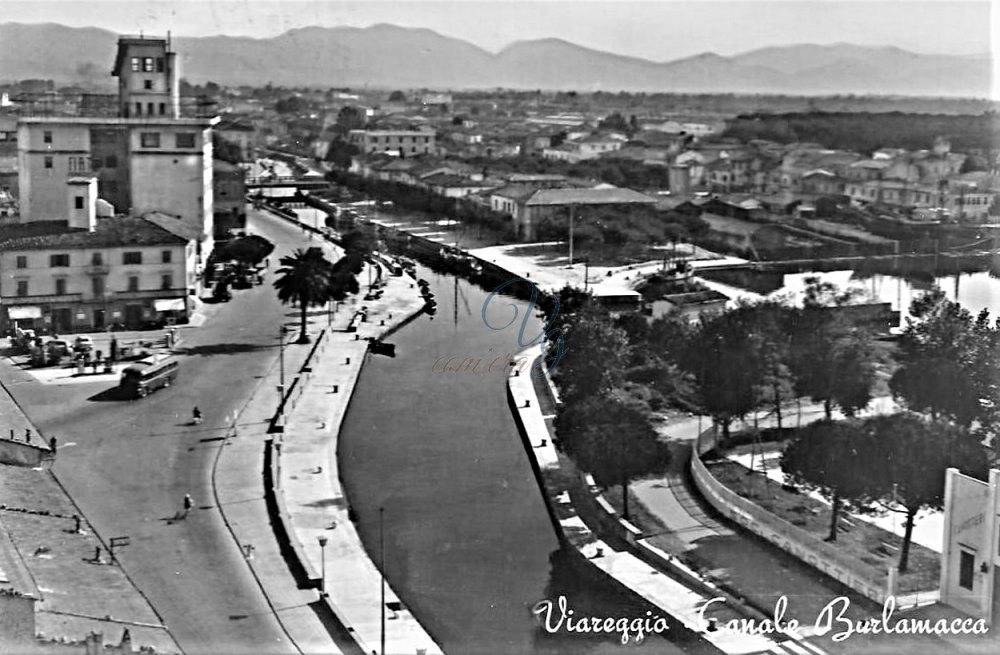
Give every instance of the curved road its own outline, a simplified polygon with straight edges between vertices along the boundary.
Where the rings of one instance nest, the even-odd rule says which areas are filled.
[[[209,320],[199,329],[180,329],[181,371],[175,384],[138,401],[107,400],[108,382],[55,386],[26,381],[10,388],[23,408],[46,436],[57,435],[61,448],[53,470],[103,539],[128,534],[132,542],[118,556],[125,570],[150,601],[185,653],[293,653],[297,651],[280,627],[212,500],[211,471],[224,431],[278,353],[277,334],[281,322],[296,325],[297,312],[278,303],[267,275],[263,286],[236,292],[230,303],[205,307]],[[248,229],[272,240],[278,248],[270,257],[273,271],[280,255],[310,242],[299,230],[276,218],[251,215]],[[186,492],[194,496],[196,509],[186,520],[172,521]],[[206,420],[198,427],[187,425],[194,404],[201,406]]]

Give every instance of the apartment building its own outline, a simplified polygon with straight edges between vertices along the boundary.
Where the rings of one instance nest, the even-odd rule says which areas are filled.
[[[395,154],[402,157],[416,156],[422,154],[431,154],[436,152],[436,135],[433,131],[410,130],[350,130],[348,134],[348,142],[356,146],[362,154],[386,153]]]
[[[137,215],[153,211],[178,216],[182,222],[199,232],[200,258],[206,258],[212,247],[213,194],[212,189],[212,129],[219,118],[183,118],[179,116],[177,57],[166,38],[120,37],[113,74],[119,78],[119,117],[25,117],[18,122],[18,190],[21,222],[58,221],[65,217],[65,186],[68,179],[81,176],[95,176],[99,198],[112,204],[116,213]]]
[[[197,234],[190,226],[171,216],[155,212],[143,216],[96,218],[97,180],[92,178],[71,178],[66,184],[66,198],[69,209],[69,221],[33,222],[7,226],[0,241],[0,330],[5,332],[22,327],[53,333],[100,330],[119,323],[134,329],[148,322],[185,322],[190,309],[189,296],[197,292],[196,254]]]

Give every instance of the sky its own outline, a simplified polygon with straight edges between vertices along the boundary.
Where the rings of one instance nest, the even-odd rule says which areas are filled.
[[[56,22],[75,27],[92,26],[122,33],[172,33],[179,36],[240,35],[266,39],[293,28],[318,25],[363,27],[383,22],[408,27],[425,27],[445,35],[461,38],[494,52],[517,40],[556,37],[592,48],[659,61],[665,61],[708,51],[730,55],[766,46],[799,43],[854,43],[864,45],[891,45],[922,53],[981,54],[1000,51],[1000,36],[991,44],[991,34],[1000,34],[1000,0],[862,0],[858,1],[664,0],[593,2],[577,0],[537,0],[532,2],[477,0],[442,2],[410,0],[3,0],[2,22]]]

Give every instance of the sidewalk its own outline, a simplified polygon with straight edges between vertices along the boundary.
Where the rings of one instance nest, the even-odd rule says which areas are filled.
[[[411,278],[389,276],[381,300],[361,301],[341,309],[310,367],[312,372],[288,419],[280,444],[280,480],[278,486],[290,515],[290,530],[304,551],[313,571],[325,573],[325,588],[331,602],[365,652],[378,652],[382,636],[381,575],[367,554],[349,515],[349,508],[339,476],[337,457],[337,439],[341,423],[366,356],[368,337],[380,337],[419,311],[425,305]],[[439,649],[387,585],[386,594],[385,652],[393,654],[440,653]],[[368,307],[367,320],[359,324],[356,335],[343,331],[362,302]],[[320,538],[326,539],[326,546],[320,547]]]
[[[721,652],[736,655],[768,651],[776,653],[789,652],[822,653],[808,645],[802,650],[783,650],[778,642],[765,636],[735,633],[724,630],[711,630],[702,616],[701,608],[713,597],[694,590],[655,569],[626,550],[615,548],[592,533],[586,523],[571,509],[569,497],[545,483],[545,490],[561,508],[560,525],[573,546],[595,566],[673,617],[689,630],[697,634]],[[549,476],[554,480],[562,467],[559,454],[553,443],[549,425],[542,413],[532,374],[509,376],[508,382],[514,403],[531,446],[529,454],[536,460],[544,481]],[[714,619],[720,624],[743,616],[724,603],[716,603],[705,614],[705,619]],[[539,345],[517,355],[533,361],[542,352]]]
[[[157,652],[179,653],[180,649],[158,615],[120,566],[111,563],[105,542],[98,536],[48,468],[36,469],[0,464],[0,529],[9,536],[10,556],[16,558],[28,572],[37,601],[34,616],[36,632],[42,639],[82,642],[90,632],[101,632],[105,643],[119,643],[125,630],[129,630],[134,645],[154,647]],[[0,412],[5,430],[13,428],[22,439],[25,429],[32,429],[34,444],[42,443],[37,431],[3,387],[0,391]],[[80,531],[76,531],[76,516],[80,516]]]

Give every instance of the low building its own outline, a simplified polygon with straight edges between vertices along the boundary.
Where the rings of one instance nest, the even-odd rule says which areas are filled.
[[[553,216],[561,211],[568,211],[571,215],[578,206],[594,206],[623,207],[641,205],[653,206],[657,203],[657,199],[630,189],[613,187],[599,188],[566,188],[537,190],[524,200],[515,201],[515,230],[518,237],[526,241],[534,240],[538,222],[543,218]]]
[[[437,173],[421,179],[420,185],[425,187],[435,194],[450,198],[459,198],[496,188],[501,183],[491,180],[474,180],[464,176],[445,173]]]
[[[256,139],[256,131],[253,126],[237,119],[227,118],[220,121],[215,127],[215,132],[222,139],[234,145],[238,148],[243,161],[250,161],[253,157],[253,150]]]
[[[702,316],[721,314],[725,309],[726,303],[730,300],[727,296],[717,291],[708,289],[699,291],[666,295],[650,304],[653,320],[668,316],[676,316],[691,323],[697,323]]]
[[[178,218],[155,212],[139,217],[96,218],[96,179],[78,178],[69,182],[71,210],[69,221],[39,222],[9,226],[0,241],[0,331],[7,332],[18,328],[59,333],[101,330],[118,323],[134,329],[150,322],[185,322],[191,309],[189,297],[198,294],[199,280],[196,270],[197,232]]]
[[[411,130],[351,130],[348,134],[348,142],[357,147],[362,154],[388,153],[403,157],[408,157],[423,154],[433,154],[436,150],[436,136],[433,131]]]

